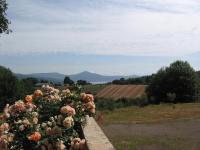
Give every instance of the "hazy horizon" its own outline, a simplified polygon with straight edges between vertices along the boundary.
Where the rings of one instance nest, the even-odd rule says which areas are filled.
[[[103,75],[149,75],[153,73],[156,73],[159,68],[168,66],[174,61],[179,60],[188,61],[191,65],[196,71],[200,70],[200,65],[199,61],[200,53],[195,53],[195,54],[177,57],[161,56],[133,56],[111,55],[110,56],[104,55],[84,55],[68,53],[49,53],[47,54],[38,54],[34,55],[30,54],[20,55],[8,55],[0,56],[0,64],[11,69],[13,72],[18,73],[26,74],[35,73],[45,73],[54,72],[61,73],[67,75],[76,74],[81,72],[86,71]]]

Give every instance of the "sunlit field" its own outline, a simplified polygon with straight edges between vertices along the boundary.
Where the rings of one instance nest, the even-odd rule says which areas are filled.
[[[125,146],[127,150],[161,150],[181,150],[196,149],[200,146],[199,139],[200,137],[199,133],[200,119],[200,104],[196,103],[190,103],[186,104],[170,104],[150,105],[142,108],[138,107],[131,107],[116,109],[113,111],[104,111],[104,125],[103,129],[106,134],[117,150],[124,150]]]
[[[144,107],[131,107],[116,109],[113,111],[108,111],[104,112],[105,114],[105,124],[118,124],[141,123],[153,123],[165,121],[172,121],[178,119],[191,119],[200,118],[200,104],[198,103],[187,103],[183,104],[165,104],[155,105],[151,105]]]

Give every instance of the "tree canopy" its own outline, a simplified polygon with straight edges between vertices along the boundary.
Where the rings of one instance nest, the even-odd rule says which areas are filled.
[[[64,84],[66,84],[73,85],[74,83],[74,81],[69,78],[71,77],[66,76],[64,79]]]
[[[8,19],[7,18],[6,9],[7,11],[7,5],[6,0],[0,0],[0,34],[3,33],[7,33],[7,34],[11,31],[8,26],[9,26],[10,23]]]
[[[129,84],[144,84],[148,85],[150,83],[152,76],[153,75],[148,75],[150,76],[143,76],[134,78],[130,78],[126,79],[125,78],[121,78],[118,80],[114,80],[113,79],[112,84],[124,85]]]
[[[147,93],[149,97],[149,99],[157,103],[162,102],[172,102],[170,101],[177,102],[190,102],[196,100],[198,95],[199,95],[198,85],[198,77],[195,71],[190,65],[188,62],[184,61],[177,61],[173,63],[168,67],[164,68],[162,68],[154,75],[152,80],[150,84],[147,89]]]
[[[15,99],[13,98],[17,96],[17,80],[15,76],[14,76],[10,70],[4,67],[0,66],[0,105],[1,109],[10,99]]]
[[[17,79],[10,69],[8,69],[2,66],[0,66],[0,109],[2,108],[8,103],[12,104],[16,99],[20,99],[25,97],[25,95],[33,93],[35,84],[39,81],[38,80],[34,78],[28,78],[20,80]]]
[[[78,80],[77,83],[79,85],[86,85],[91,84],[85,80]]]

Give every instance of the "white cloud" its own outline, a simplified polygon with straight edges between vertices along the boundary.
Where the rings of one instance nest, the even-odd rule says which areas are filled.
[[[88,0],[70,1],[61,0],[55,1],[51,0],[47,1],[43,0],[23,0],[19,1],[13,0],[9,0],[9,19],[11,17],[13,33],[9,35],[2,35],[0,43],[0,54],[36,53],[57,52],[73,52],[87,54],[116,55],[160,55],[164,56],[169,55],[175,56],[179,55],[183,55],[196,52],[200,50],[199,42],[200,40],[200,17],[199,19],[200,11],[199,12],[200,2],[196,0],[125,0],[102,0],[96,1]]]

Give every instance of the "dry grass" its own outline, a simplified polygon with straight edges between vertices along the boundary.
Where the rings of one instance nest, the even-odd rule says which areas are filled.
[[[163,137],[157,137],[153,136],[149,137],[142,137],[137,136],[133,137],[116,137],[111,140],[117,150],[154,150],[161,150],[159,149],[166,150],[187,150],[188,148],[188,146],[186,140],[184,139],[179,138],[162,136]]]
[[[200,118],[200,104],[198,103],[188,103],[186,104],[176,104],[172,105],[168,104],[152,105],[147,106],[142,108],[136,107],[129,107],[125,108],[117,109],[111,112],[104,112],[104,120],[105,124],[121,124],[140,123],[152,123],[166,121],[172,121],[178,119],[189,119]]]

